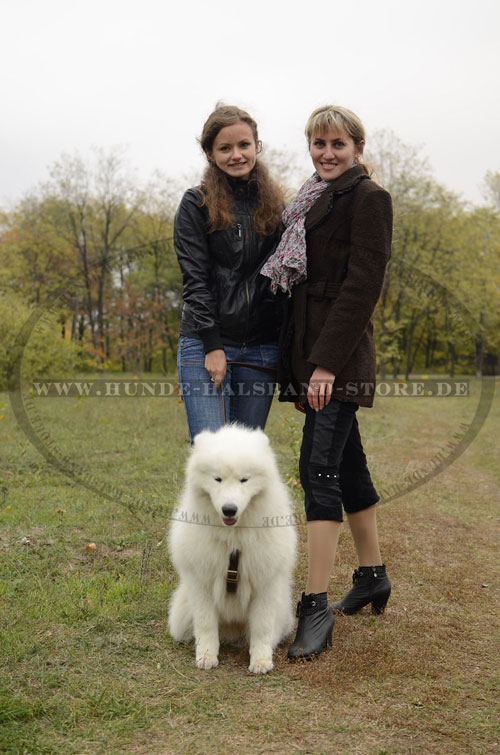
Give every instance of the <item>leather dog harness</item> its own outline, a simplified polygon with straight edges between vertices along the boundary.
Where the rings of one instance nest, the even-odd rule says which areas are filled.
[[[228,568],[226,579],[226,588],[228,593],[236,593],[239,579],[238,565],[239,561],[240,551],[236,550],[231,552],[229,559],[229,563]]]
[[[228,569],[226,577],[226,589],[228,593],[236,593],[239,580],[239,575],[238,568],[240,553],[239,549],[231,552],[229,559]],[[276,369],[274,368],[237,361],[229,361],[227,364],[247,367],[258,371],[265,372],[274,376],[276,375]],[[227,423],[226,410],[224,398],[221,390],[223,421],[224,426]]]

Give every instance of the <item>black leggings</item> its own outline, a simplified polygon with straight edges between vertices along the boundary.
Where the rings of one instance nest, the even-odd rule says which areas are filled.
[[[317,413],[306,403],[306,417],[304,426],[299,465],[301,483],[305,493],[306,521],[323,520],[343,521],[342,507],[348,513],[354,513],[375,504],[379,499],[371,479],[363,449],[356,416],[357,404],[332,398],[329,404]]]

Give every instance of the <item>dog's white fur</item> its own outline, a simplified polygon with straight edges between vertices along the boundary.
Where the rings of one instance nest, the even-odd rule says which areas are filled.
[[[219,639],[233,640],[246,636],[250,651],[250,672],[265,673],[273,668],[272,654],[275,647],[291,633],[294,620],[292,609],[292,579],[296,553],[296,536],[287,489],[282,482],[267,436],[261,430],[253,430],[237,425],[228,425],[214,433],[205,431],[196,437],[187,465],[184,493],[174,515],[169,535],[169,552],[181,580],[172,597],[169,614],[169,631],[177,641],[195,640],[197,667],[207,670],[218,665]],[[236,593],[227,593],[226,582],[230,552],[240,550],[238,587]],[[235,524],[224,524],[223,506],[236,505]]]

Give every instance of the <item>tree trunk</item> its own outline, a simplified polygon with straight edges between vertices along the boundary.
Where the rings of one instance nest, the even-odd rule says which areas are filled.
[[[448,341],[448,350],[450,357],[450,364],[449,373],[451,378],[453,378],[455,374],[456,357],[456,353],[454,344]]]
[[[476,374],[478,378],[482,377],[483,371],[484,352],[485,340],[484,336],[486,321],[485,310],[483,309],[480,315],[480,328],[478,336],[475,339],[475,352]]]

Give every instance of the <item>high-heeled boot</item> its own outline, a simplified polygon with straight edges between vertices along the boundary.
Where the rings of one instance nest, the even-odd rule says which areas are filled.
[[[391,592],[391,584],[387,576],[385,565],[377,566],[360,567],[353,572],[353,587],[344,598],[329,605],[334,612],[351,615],[355,613],[365,606],[371,603],[371,613],[380,614],[384,612],[387,603]]]
[[[327,592],[319,594],[308,594],[302,593],[302,597],[297,606],[296,614],[299,620],[295,640],[288,650],[288,658],[292,660],[302,658],[309,659],[320,654],[327,645],[332,646],[332,633],[335,619],[327,601]]]

